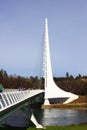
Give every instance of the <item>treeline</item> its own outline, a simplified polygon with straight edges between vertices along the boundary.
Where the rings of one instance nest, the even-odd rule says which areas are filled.
[[[54,79],[57,85],[62,89],[66,91],[74,93],[78,95],[87,95],[87,77],[83,77],[77,78],[70,77],[66,78],[68,77],[61,78],[57,78],[55,77]]]
[[[6,71],[2,69],[0,71],[0,82],[4,87],[5,88],[19,89],[17,88],[22,87],[26,89],[37,89],[38,88],[43,89],[43,84],[42,86],[43,80],[43,78],[39,79],[36,75],[36,77],[30,76],[32,77],[27,78],[20,76],[12,75],[8,75]]]
[[[1,69],[0,72],[0,84],[1,82],[5,89],[6,88],[10,88],[19,89],[17,88],[22,87],[26,89],[35,89],[39,88],[40,89],[44,89],[44,80],[43,78],[39,78],[36,76],[37,77],[30,76],[32,77],[27,78],[20,76],[12,75],[8,75],[8,74],[5,70]],[[66,77],[62,77],[58,78],[59,77],[54,77],[54,80],[57,85],[64,90],[67,91],[80,95],[87,95],[87,76],[81,76],[79,73],[78,76],[74,77],[67,72],[66,73]]]

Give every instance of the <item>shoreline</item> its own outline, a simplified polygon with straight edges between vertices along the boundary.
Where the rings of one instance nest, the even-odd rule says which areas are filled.
[[[87,130],[87,124],[85,122],[84,124],[80,124],[74,125],[73,124],[69,126],[45,126],[46,128],[46,130]],[[33,130],[36,130],[36,128],[34,127],[30,127],[25,130],[31,130],[29,129]]]
[[[47,109],[58,108],[65,109],[69,109],[82,110],[87,110],[87,103],[78,103],[72,104],[74,103],[70,104],[55,104],[47,105],[43,105],[42,104],[41,109]]]
[[[67,104],[58,104],[60,103],[47,105],[42,104],[41,108],[44,109],[58,108],[65,109],[74,109],[83,110],[87,110],[87,96],[79,96],[79,98],[72,102]]]

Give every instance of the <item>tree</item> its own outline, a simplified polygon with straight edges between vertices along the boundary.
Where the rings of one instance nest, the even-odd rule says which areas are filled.
[[[66,72],[66,76],[68,79],[69,75],[69,72]]]
[[[79,75],[75,77],[77,78],[81,78],[82,77],[81,74],[77,74]]]

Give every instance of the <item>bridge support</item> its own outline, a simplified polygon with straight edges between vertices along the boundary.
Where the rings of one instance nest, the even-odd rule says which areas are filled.
[[[44,127],[40,124],[39,124],[34,115],[28,103],[27,105],[26,105],[22,108],[21,108],[25,114],[26,114],[36,127],[37,128],[43,128],[44,130]]]
[[[38,123],[33,113],[32,112],[30,119],[34,124],[35,124],[36,128],[45,128],[40,124]]]

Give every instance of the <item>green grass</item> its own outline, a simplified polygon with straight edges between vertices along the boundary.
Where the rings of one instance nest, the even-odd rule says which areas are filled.
[[[71,126],[47,126],[45,130],[87,130],[87,125],[73,125]],[[31,127],[27,128],[27,130],[36,130],[36,128],[34,127]],[[42,130],[44,129],[39,129]]]

